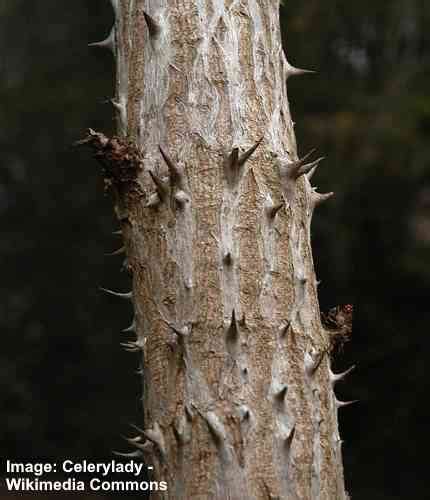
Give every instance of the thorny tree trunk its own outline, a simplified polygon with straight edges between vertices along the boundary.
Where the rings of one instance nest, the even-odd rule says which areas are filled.
[[[91,130],[87,139],[96,150],[109,186],[113,189],[127,257],[127,265],[133,276],[133,292],[121,296],[132,299],[135,317],[131,329],[138,338],[126,346],[141,353],[144,390],[144,432],[132,442],[154,468],[154,479],[168,481],[168,492],[154,493],[154,498],[181,500],[197,499],[240,500],[286,499],[340,500],[345,498],[337,409],[344,404],[336,400],[332,386],[340,377],[330,371],[328,334],[321,325],[310,240],[310,226],[314,208],[333,193],[317,194],[309,181],[319,161],[299,160],[286,92],[287,77],[305,72],[289,65],[281,47],[278,0],[112,0],[116,20],[110,36],[98,45],[111,49],[117,63],[115,108],[117,112],[119,138],[109,139]]]

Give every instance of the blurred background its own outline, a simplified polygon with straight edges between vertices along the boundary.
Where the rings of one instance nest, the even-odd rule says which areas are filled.
[[[335,191],[337,196],[319,210],[313,222],[314,259],[320,281],[321,310],[347,303],[355,304],[353,338],[336,361],[339,370],[356,363],[357,368],[338,390],[342,399],[359,399],[359,403],[344,409],[340,418],[347,488],[354,500],[423,499],[428,491],[426,454],[428,373],[430,268],[429,263],[430,235],[430,92],[430,3],[422,0],[349,1],[287,0],[281,10],[287,56],[292,65],[317,70],[317,74],[289,80],[289,98],[301,154],[316,146],[326,158],[313,180],[322,191]],[[0,325],[2,338],[0,370],[1,457],[19,460],[59,460],[72,457],[104,462],[112,458],[111,450],[127,450],[121,435],[131,435],[130,422],[140,422],[139,379],[135,372],[139,361],[120,347],[121,331],[132,321],[129,307],[98,292],[99,285],[126,291],[129,287],[128,275],[119,272],[122,258],[104,256],[121,245],[112,233],[116,228],[109,198],[104,197],[98,167],[90,155],[70,147],[87,126],[110,133],[114,127],[111,110],[105,101],[113,95],[113,63],[110,54],[86,48],[88,42],[103,39],[113,22],[108,0],[76,0],[72,2],[9,0],[2,0],[0,7],[0,215],[3,234],[0,243],[1,281]],[[124,495],[107,495],[102,498],[119,498]]]

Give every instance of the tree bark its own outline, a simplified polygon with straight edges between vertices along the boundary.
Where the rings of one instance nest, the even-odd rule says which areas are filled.
[[[336,411],[341,406],[332,389],[339,377],[330,372],[329,337],[321,324],[310,239],[311,221],[315,207],[333,193],[318,194],[309,181],[320,160],[299,159],[287,96],[287,78],[304,72],[287,63],[281,43],[278,0],[112,0],[116,21],[109,37],[98,45],[112,49],[117,63],[115,107],[117,114],[119,137],[111,139],[90,130],[89,139],[103,165],[107,184],[115,194],[115,209],[122,226],[127,266],[133,276],[133,293],[122,296],[133,300],[135,341],[125,346],[140,353],[142,362],[144,423],[142,432],[132,442],[154,469],[154,479],[168,481],[168,492],[153,493],[153,498],[181,500],[199,499],[236,500],[297,499],[346,500]]]

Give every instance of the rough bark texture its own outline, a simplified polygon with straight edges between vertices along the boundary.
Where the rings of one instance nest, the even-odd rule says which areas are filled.
[[[125,346],[142,354],[144,429],[132,442],[154,468],[154,478],[168,481],[169,491],[156,493],[153,498],[181,500],[197,499],[240,500],[286,499],[345,500],[337,411],[340,406],[332,388],[339,377],[330,373],[329,338],[321,324],[310,240],[310,224],[315,207],[330,196],[316,193],[309,181],[319,161],[299,160],[285,86],[289,76],[302,73],[288,64],[281,45],[278,0],[112,0],[116,22],[108,39],[99,44],[113,51],[117,64],[115,108],[117,112],[119,137],[112,140],[92,131],[88,137],[103,165],[108,185],[113,188],[127,256],[127,265],[133,276],[132,299],[135,317],[130,330],[136,332],[137,340]]]

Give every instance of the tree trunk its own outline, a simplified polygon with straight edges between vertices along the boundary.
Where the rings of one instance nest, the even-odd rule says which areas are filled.
[[[287,77],[305,72],[292,67],[285,58],[281,44],[278,0],[112,0],[116,20],[110,36],[98,45],[112,49],[117,65],[115,108],[117,112],[119,138],[110,139],[91,130],[88,137],[104,167],[106,182],[115,194],[115,208],[120,221],[126,253],[126,263],[133,276],[133,293],[121,295],[132,300],[135,314],[132,328],[138,338],[126,346],[142,353],[144,429],[133,443],[153,468],[154,479],[168,481],[168,492],[153,493],[153,498],[176,500],[204,499],[233,500],[300,499],[345,500],[337,410],[342,405],[334,396],[333,385],[339,377],[330,371],[329,336],[321,324],[310,240],[310,227],[314,208],[333,193],[319,194],[311,187],[310,178],[321,159],[308,162],[298,158],[286,87]]]

